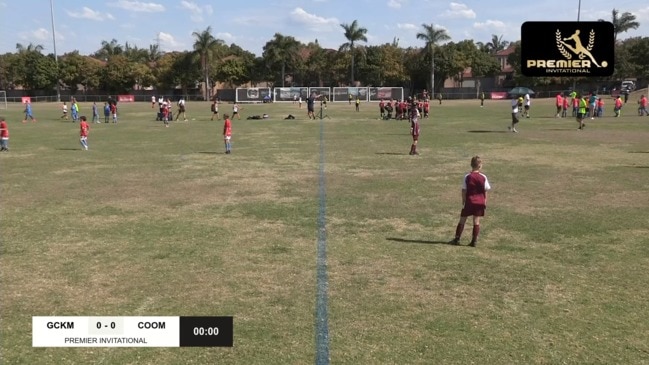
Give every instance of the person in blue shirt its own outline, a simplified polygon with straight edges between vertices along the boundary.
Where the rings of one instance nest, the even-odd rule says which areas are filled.
[[[109,123],[110,111],[110,106],[108,102],[105,102],[104,109],[104,111],[105,123]]]
[[[589,103],[589,109],[590,119],[593,120],[596,115],[596,105],[598,97],[597,96],[595,93],[591,93],[588,103]]]
[[[98,108],[95,101],[94,103],[93,101],[92,111],[93,115],[92,120],[93,123],[100,123],[99,120],[98,112]]]
[[[24,104],[26,104],[24,112],[25,112],[25,117],[23,121],[23,123],[26,123],[28,118],[33,122],[36,122],[36,120],[33,116],[32,111],[32,107],[30,101],[28,101]]]

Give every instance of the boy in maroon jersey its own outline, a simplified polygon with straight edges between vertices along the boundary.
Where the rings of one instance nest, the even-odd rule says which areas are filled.
[[[410,116],[411,130],[410,130],[412,137],[413,141],[411,146],[410,155],[419,155],[417,148],[418,138],[420,134],[419,116],[420,118],[419,112],[414,101],[413,100],[410,110]]]
[[[491,188],[486,176],[480,172],[482,166],[482,162],[480,156],[474,156],[471,160],[472,171],[465,175],[462,186],[462,198],[463,208],[461,212],[461,216],[456,228],[455,238],[450,243],[454,245],[459,245],[460,240],[464,227],[466,221],[469,216],[473,216],[473,226],[472,239],[470,243],[471,247],[475,248],[480,229],[480,218],[484,216],[484,212],[486,208],[487,198],[487,193]]]
[[[385,104],[384,99],[380,99],[379,105],[380,113],[380,118],[383,119],[384,119],[385,115]]]

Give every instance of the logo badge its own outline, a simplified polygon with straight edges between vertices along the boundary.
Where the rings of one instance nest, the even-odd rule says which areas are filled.
[[[611,76],[614,71],[614,35],[613,24],[609,22],[599,21],[597,22],[524,22],[521,28],[521,71],[526,76],[566,77],[570,76],[585,77]]]

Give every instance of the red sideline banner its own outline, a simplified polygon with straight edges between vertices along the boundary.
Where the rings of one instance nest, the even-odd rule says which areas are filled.
[[[22,98],[21,96],[21,100],[23,104],[30,103],[31,103],[31,97],[27,96],[23,96]]]
[[[491,99],[506,99],[507,95],[507,93],[505,92],[491,92]]]
[[[117,98],[118,102],[134,102],[135,100],[134,95],[118,95]]]

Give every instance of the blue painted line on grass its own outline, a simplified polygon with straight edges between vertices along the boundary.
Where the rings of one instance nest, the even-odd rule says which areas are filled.
[[[316,333],[316,350],[315,365],[328,365],[330,361],[329,354],[328,302],[328,281],[326,255],[326,196],[325,173],[324,123],[322,119],[320,121],[320,142],[319,183],[319,211],[318,218],[317,263],[317,283],[316,306],[316,323],[315,327]]]

